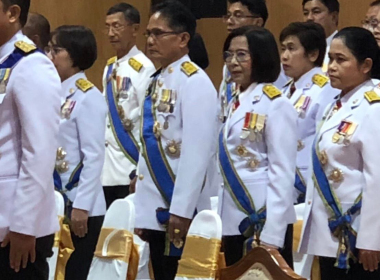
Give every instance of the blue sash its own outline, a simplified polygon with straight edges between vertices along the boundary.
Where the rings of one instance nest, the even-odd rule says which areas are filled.
[[[139,155],[139,146],[132,133],[125,130],[122,122],[119,115],[115,98],[113,86],[112,79],[108,80],[106,93],[107,97],[106,99],[108,103],[109,109],[109,117],[111,124],[112,129],[116,140],[125,156],[136,166],[138,161]],[[107,77],[110,77],[112,74],[114,64],[108,65]]]
[[[23,51],[18,48],[15,48],[11,55],[9,55],[7,59],[1,64],[0,65],[0,69],[8,68],[12,68],[24,57],[33,53],[37,51],[40,52],[42,52],[41,51],[37,49],[28,53],[23,52]]]
[[[141,140],[144,158],[148,167],[150,175],[152,179],[166,203],[168,207],[167,209],[156,209],[156,216],[159,223],[166,226],[168,224],[170,216],[169,209],[174,190],[175,182],[175,176],[168,162],[160,140],[156,138],[153,128],[156,121],[157,121],[155,113],[154,104],[152,99],[152,95],[155,91],[158,77],[158,73],[157,73],[150,85],[148,91],[143,107],[141,136]],[[177,248],[166,238],[166,244],[165,255],[174,256],[181,256],[183,248],[179,249]]]
[[[306,184],[303,177],[298,168],[296,168],[295,186],[295,187],[301,194],[298,196],[297,201],[298,204],[303,203],[305,202],[306,188]]]
[[[329,181],[325,173],[322,165],[318,156],[319,152],[318,141],[319,137],[317,132],[312,149],[312,155],[313,171],[312,178],[320,196],[325,206],[331,214],[328,224],[331,232],[335,237],[339,239],[339,249],[337,253],[337,260],[335,264],[336,267],[342,269],[349,269],[349,259],[356,261],[357,250],[356,247],[356,232],[352,227],[352,216],[360,211],[362,203],[362,194],[359,195],[354,204],[347,212],[343,213],[340,203],[329,183]]]
[[[264,226],[266,218],[266,205],[259,210],[257,212],[252,198],[238,174],[233,164],[226,146],[226,142],[224,138],[224,133],[226,126],[221,131],[219,135],[219,163],[221,168],[221,172],[225,183],[237,207],[248,216],[239,224],[239,232],[247,238],[249,238],[246,243],[250,247],[246,248],[247,253],[252,247],[252,243],[250,241],[254,235],[258,236],[261,232]]]
[[[57,170],[54,170],[53,176],[54,180],[54,184],[56,191],[60,192],[64,198],[66,211],[65,209],[66,215],[66,216],[71,217],[71,212],[72,208],[71,207],[72,203],[68,198],[66,194],[67,191],[70,191],[78,185],[80,179],[80,175],[82,171],[83,167],[83,163],[81,161],[73,171],[69,179],[68,183],[64,186],[62,185],[62,181],[60,176]]]
[[[231,75],[229,71],[227,69],[226,82],[226,93],[227,103],[228,105],[231,100],[232,100],[233,96],[232,87],[233,83],[234,82],[230,81],[231,77]]]

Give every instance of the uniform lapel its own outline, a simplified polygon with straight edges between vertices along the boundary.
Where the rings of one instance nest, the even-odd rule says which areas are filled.
[[[356,91],[342,107],[339,111],[334,114],[330,119],[326,121],[321,130],[321,135],[326,132],[332,129],[337,127],[342,121],[350,117],[353,113],[355,109],[359,107],[359,106],[363,101],[365,92],[370,91],[371,91],[373,87],[371,85],[372,82],[368,82],[363,85],[361,85],[354,91]],[[328,117],[330,114],[334,106],[333,105],[328,115],[325,115]]]
[[[228,124],[228,129],[230,132],[230,130],[236,123],[245,118],[246,113],[248,112],[252,112],[252,108],[253,108],[252,104],[259,102],[263,93],[262,92],[262,85],[257,85],[252,91],[251,87],[247,89],[247,96],[244,97],[243,102],[240,102],[240,105],[236,110],[230,117],[227,126]],[[230,109],[230,113],[231,115],[231,111]]]

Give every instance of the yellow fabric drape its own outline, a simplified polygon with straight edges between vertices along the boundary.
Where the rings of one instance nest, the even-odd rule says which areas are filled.
[[[311,280],[320,280],[321,278],[321,274],[320,270],[319,259],[318,257],[314,257],[314,258],[312,266],[311,276]]]
[[[182,257],[182,258],[179,262],[179,266],[177,276],[181,277],[194,278],[215,278],[218,269],[219,255],[221,244],[221,240],[213,239],[207,239],[202,237],[196,236],[189,236],[186,238],[186,242]]]
[[[94,255],[99,258],[102,258],[118,260],[128,263],[128,267],[127,280],[135,280],[137,276],[138,271],[139,259],[138,246],[133,243],[133,234],[126,230],[121,230],[110,228],[102,228],[98,241]],[[103,248],[106,247],[107,251],[103,255]]]
[[[55,276],[55,280],[65,280],[65,275],[66,265],[71,255],[75,249],[72,241],[71,236],[69,225],[63,223],[63,217],[59,217],[60,231],[55,234],[54,245],[55,248],[59,248],[58,252],[58,256]]]
[[[301,239],[302,229],[303,225],[303,221],[302,220],[298,220],[294,225],[293,236],[293,251],[296,252],[298,251],[298,249]]]

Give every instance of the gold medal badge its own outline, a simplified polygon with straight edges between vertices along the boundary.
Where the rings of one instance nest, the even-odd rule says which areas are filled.
[[[133,130],[134,129],[134,125],[132,120],[128,118],[127,118],[122,121],[124,129],[129,132]]]
[[[343,173],[341,169],[335,168],[336,169],[332,170],[328,178],[330,180],[334,182],[335,183],[339,183],[343,181],[344,179]]]
[[[165,148],[165,151],[168,156],[172,158],[178,158],[180,157],[181,149],[181,144],[175,141],[176,140],[170,140],[172,141],[168,141]]]

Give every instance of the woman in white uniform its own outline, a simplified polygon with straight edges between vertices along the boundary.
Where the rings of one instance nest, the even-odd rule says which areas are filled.
[[[379,125],[380,113],[380,97],[374,90],[371,78],[378,78],[380,73],[379,49],[375,39],[370,32],[361,28],[352,27],[343,29],[334,37],[329,53],[330,61],[328,71],[332,86],[342,91],[335,101],[326,110],[312,147],[312,178],[308,179],[303,233],[300,248],[300,252],[319,256],[322,280],[340,279],[345,280],[367,279],[380,279],[379,263],[380,249],[380,240],[378,236],[380,229],[380,211],[378,203],[380,195],[380,174],[379,170],[380,158],[380,129]]]
[[[311,160],[311,148],[316,131],[317,125],[321,119],[324,111],[327,105],[334,101],[335,96],[339,94],[338,90],[332,88],[330,84],[329,78],[325,76],[321,68],[325,57],[326,47],[325,33],[321,25],[313,22],[295,22],[287,26],[280,34],[281,50],[281,61],[286,75],[292,79],[282,89],[283,94],[288,98],[297,112],[298,118],[297,122],[298,126],[297,135],[298,139],[297,168],[295,186],[297,195],[294,200],[299,203],[303,203],[305,199],[306,189],[306,182],[309,170],[309,164]]]
[[[234,82],[239,85],[229,108],[227,120],[219,136],[219,158],[221,170],[224,180],[224,186],[220,195],[221,213],[223,224],[224,247],[227,265],[232,265],[241,259],[244,253],[259,244],[279,249],[290,266],[292,266],[292,225],[295,221],[295,213],[293,205],[294,189],[294,174],[296,166],[297,140],[297,115],[288,99],[282,95],[281,91],[271,84],[276,80],[280,72],[280,59],[275,39],[269,31],[263,28],[247,26],[232,31],[226,40],[224,47],[224,59]]]
[[[84,71],[92,66],[97,57],[97,50],[95,37],[90,30],[82,26],[61,26],[54,31],[50,42],[48,55],[52,60],[59,73],[62,83],[62,101],[60,130],[59,132],[56,169],[54,175],[55,186],[64,196],[66,204],[65,214],[70,225],[71,234],[75,249],[67,264],[65,278],[72,280],[85,280],[89,270],[106,209],[105,200],[100,178],[104,160],[105,142],[105,128],[107,108],[104,98],[97,88],[87,80]]]

